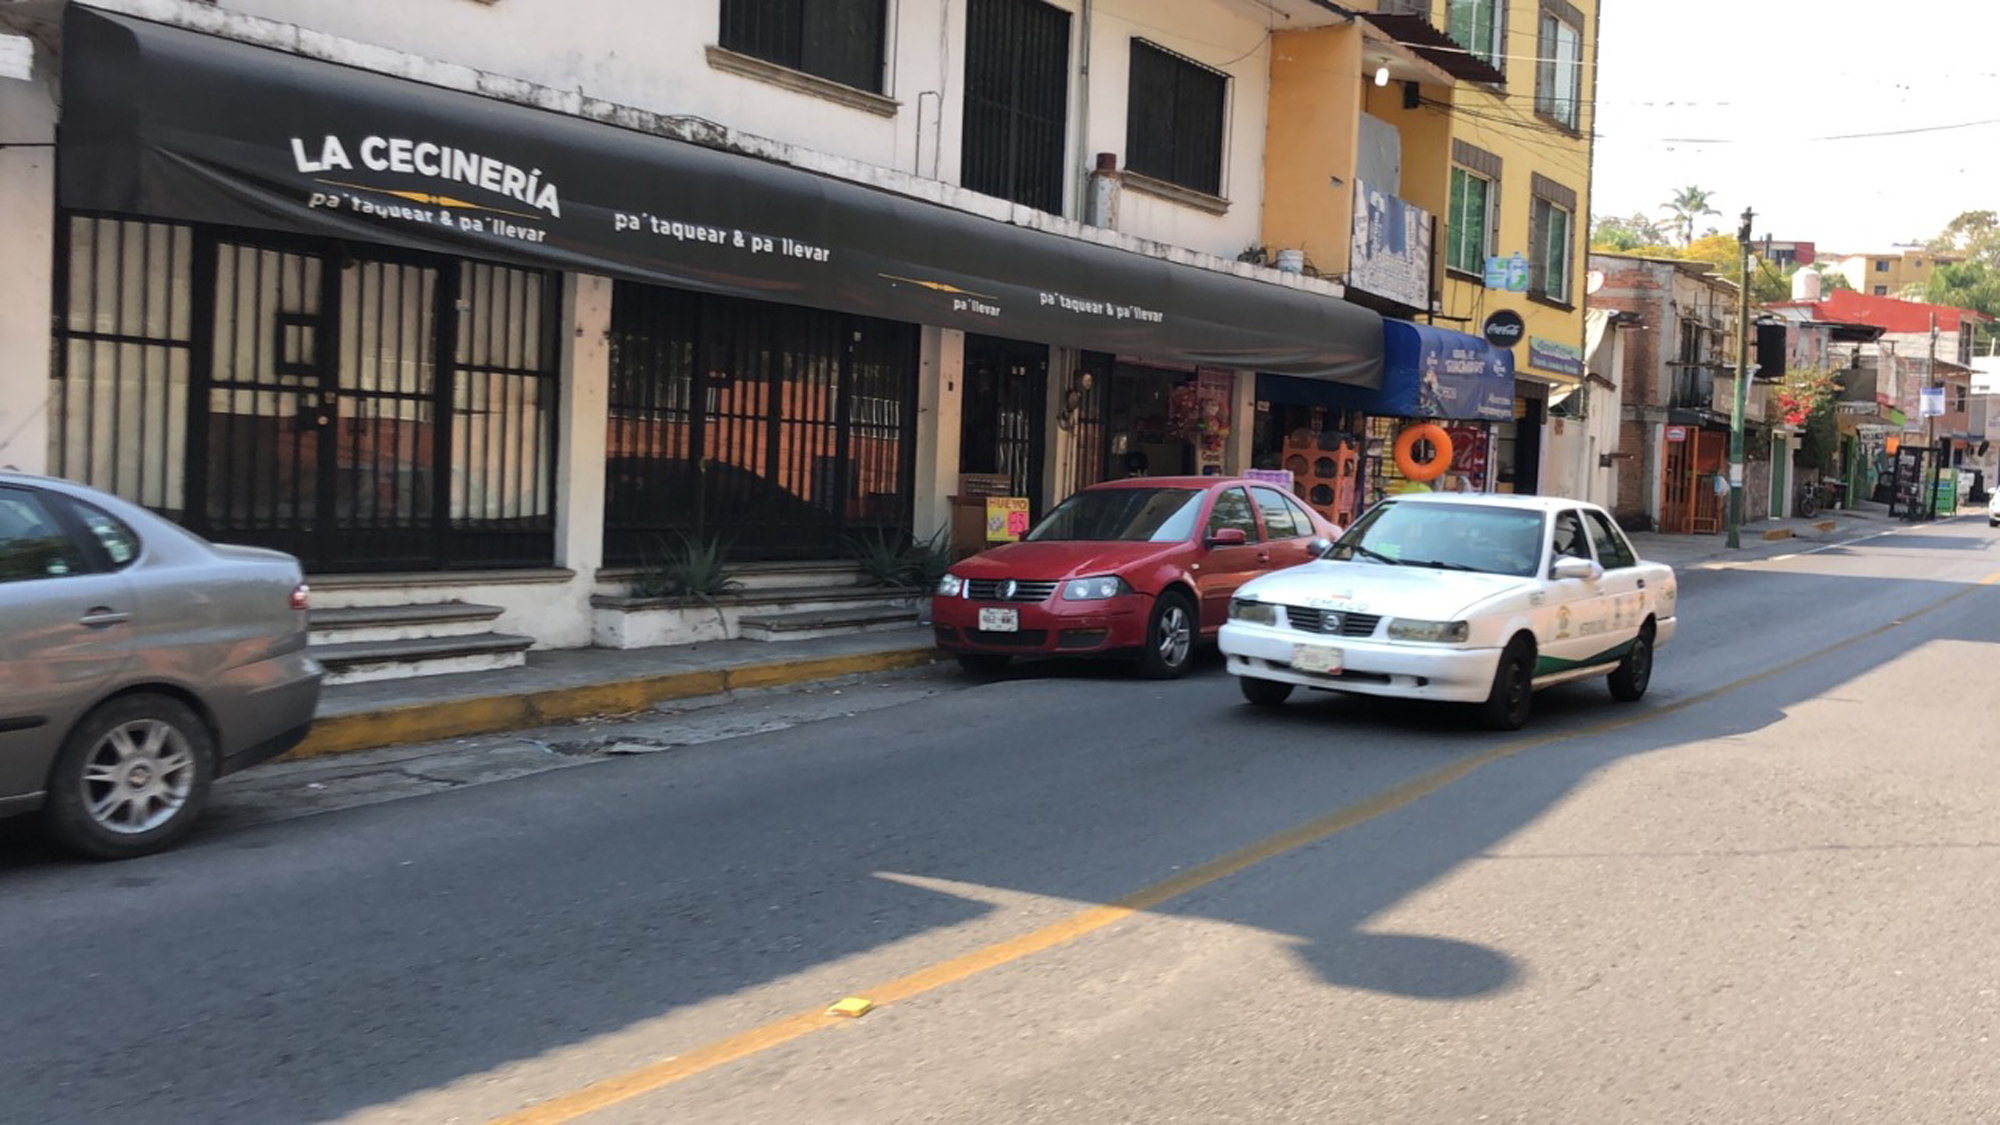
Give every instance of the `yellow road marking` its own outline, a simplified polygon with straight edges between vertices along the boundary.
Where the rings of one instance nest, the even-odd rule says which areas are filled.
[[[1510,740],[1194,868],[1108,904],[1085,910],[1049,926],[939,962],[906,976],[850,994],[879,1009],[1070,942],[1277,857],[1294,852],[1408,806],[1487,766],[1530,749],[1613,732],[1668,716],[1779,675],[1933,613],[1983,587],[2000,584],[2000,571],[1903,617],[1742,678],[1676,702],[1576,730]],[[821,1009],[779,1020],[592,1084],[495,1121],[493,1125],[560,1125],[660,1089],[726,1064],[850,1020]]]

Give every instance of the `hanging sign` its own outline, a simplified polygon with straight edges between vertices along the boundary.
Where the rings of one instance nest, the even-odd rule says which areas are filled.
[[[986,538],[988,542],[1018,542],[1028,530],[1030,514],[1030,500],[1020,497],[989,497],[985,500],[987,517]]]
[[[1497,348],[1512,348],[1522,341],[1525,333],[1525,322],[1520,313],[1511,309],[1500,309],[1489,315],[1483,323],[1482,334],[1487,343]]]

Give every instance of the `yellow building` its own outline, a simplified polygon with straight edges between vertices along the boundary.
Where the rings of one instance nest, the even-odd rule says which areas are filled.
[[[1277,34],[1273,49],[1263,242],[1269,252],[1302,251],[1309,267],[1346,283],[1348,299],[1398,318],[1480,336],[1492,318],[1520,317],[1519,341],[1512,346],[1517,420],[1492,427],[1493,488],[1539,492],[1549,413],[1582,384],[1597,4],[1590,0],[1379,0],[1356,5],[1356,18],[1339,26]],[[1384,206],[1429,225],[1423,276],[1381,273],[1355,232],[1376,230]]]
[[[1938,263],[1962,261],[1962,255],[1938,254],[1919,248],[1905,248],[1881,253],[1822,256],[1816,266],[1823,272],[1839,272],[1857,292],[1880,296],[1919,297]]]

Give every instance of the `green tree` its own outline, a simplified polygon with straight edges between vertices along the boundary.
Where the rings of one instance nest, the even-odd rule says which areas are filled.
[[[1926,248],[1935,253],[1954,253],[1964,255],[1968,262],[1981,262],[1991,268],[2000,269],[2000,215],[1991,210],[1963,212],[1951,221],[1940,234],[1926,243]]]
[[[1591,244],[1593,248],[1627,252],[1661,246],[1667,242],[1668,236],[1657,221],[1641,212],[1625,217],[1609,217],[1596,220],[1592,231]]]
[[[1694,241],[1694,225],[1701,217],[1722,214],[1712,206],[1712,193],[1691,185],[1678,190],[1671,199],[1664,204],[1670,213],[1674,224],[1679,230],[1683,246]]]
[[[1962,262],[1940,262],[1932,272],[1921,294],[1921,299],[1929,303],[1976,311],[1986,315],[2000,317],[2000,270],[1982,259],[1975,258]]]

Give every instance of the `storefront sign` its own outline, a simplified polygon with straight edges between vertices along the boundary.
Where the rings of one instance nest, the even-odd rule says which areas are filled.
[[[1294,475],[1290,470],[1282,469],[1271,470],[1267,469],[1248,469],[1243,472],[1242,476],[1247,479],[1277,486],[1290,493],[1294,487]]]
[[[1669,443],[1685,443],[1688,439],[1688,427],[1675,425],[1665,427],[1665,440]]]
[[[58,198],[63,208],[320,235],[628,279],[1187,364],[1269,371],[1375,387],[1379,382],[1380,324],[1378,314],[1325,294],[1192,266],[983,217],[887,190],[643,131],[671,124],[639,121],[632,128],[566,115],[72,5],[65,9]]]
[[[1429,309],[1432,222],[1430,213],[1366,181],[1355,181],[1349,286],[1418,309]]]
[[[1573,346],[1539,337],[1529,337],[1528,365],[1543,371],[1580,378],[1584,375],[1584,363],[1581,351]]]
[[[1528,289],[1529,273],[1529,263],[1521,254],[1517,253],[1510,257],[1490,256],[1486,259],[1484,280],[1487,288],[1496,290],[1512,292],[1524,292]]]
[[[1507,420],[1513,416],[1514,378],[1512,354],[1469,334],[1403,321],[1385,321],[1384,386],[1368,411],[1383,416],[1457,420]]]
[[[1499,309],[1488,316],[1482,327],[1483,338],[1491,345],[1501,348],[1512,348],[1520,343],[1525,333],[1525,321],[1519,313],[1510,309]]]
[[[1943,387],[1925,387],[1920,390],[1920,417],[1931,417],[1942,416],[1945,412],[1945,396]]]
[[[985,502],[986,508],[986,538],[988,542],[1018,542],[1029,528],[1030,512],[1030,502],[1028,498],[1016,497],[988,497]]]

